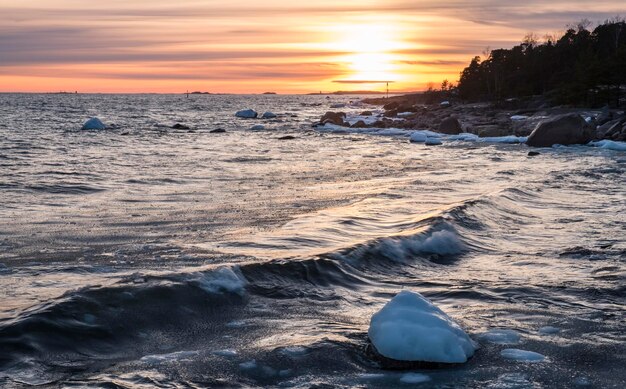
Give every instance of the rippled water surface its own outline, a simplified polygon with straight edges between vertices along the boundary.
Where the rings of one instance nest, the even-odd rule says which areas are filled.
[[[403,372],[382,370],[364,353],[370,316],[404,287],[424,294],[463,326],[481,347],[467,364],[443,369],[412,371],[429,377],[420,387],[527,388],[626,387],[626,153],[582,146],[545,149],[531,159],[525,145],[447,141],[436,147],[408,143],[409,131],[384,132],[393,136],[318,130],[311,126],[332,104],[357,98],[310,96],[50,95],[4,95],[0,95],[0,382],[2,387],[124,388],[279,387],[410,387]],[[507,347],[542,353],[547,359],[534,363],[511,361],[500,354]],[[234,111],[245,108],[275,112],[279,118],[268,120],[234,119]],[[79,131],[83,122],[93,115],[114,127],[104,131]],[[494,330],[513,330],[518,335],[504,341],[493,338]],[[355,113],[370,108],[350,103],[344,110]],[[190,126],[189,131],[170,128],[176,122]],[[266,130],[249,130],[255,124],[263,124]]]

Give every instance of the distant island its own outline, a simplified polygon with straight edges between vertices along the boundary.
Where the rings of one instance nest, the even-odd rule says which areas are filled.
[[[264,92],[263,95],[275,95],[278,93],[274,92]]]
[[[195,91],[190,93],[190,94],[196,95],[201,94],[205,94],[207,95],[212,93],[199,91]]]

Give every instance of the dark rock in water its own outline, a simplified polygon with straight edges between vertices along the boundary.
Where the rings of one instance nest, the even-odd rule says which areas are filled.
[[[119,134],[122,136],[126,136],[130,134],[130,132],[126,131],[123,132]]]
[[[386,104],[382,107],[387,111],[392,110],[398,110],[396,109],[400,106],[399,103],[395,102],[391,102],[391,103]]]
[[[181,129],[188,130],[191,128],[187,126],[179,123],[177,123],[170,128],[175,129]]]
[[[535,129],[528,138],[527,144],[532,147],[550,147],[556,144],[566,145],[579,144],[585,144],[592,140],[594,135],[594,131],[580,115],[575,113],[571,113],[555,117],[555,118],[539,123]]]
[[[284,136],[277,138],[279,140],[291,140],[296,139],[296,137],[291,135],[288,135]]]
[[[342,126],[348,126],[344,121],[345,116],[347,115],[343,112],[335,112],[329,111],[324,114],[320,120],[321,123],[326,124],[328,123],[337,125]]]
[[[210,130],[209,133],[225,133],[226,131],[226,130],[222,128],[218,128],[216,129]]]
[[[374,114],[370,111],[365,111],[361,112],[360,116],[371,116]]]
[[[439,126],[439,132],[444,134],[455,135],[459,134],[463,132],[462,127],[458,119],[454,117],[448,117],[441,122]]]
[[[387,110],[384,114],[383,116],[386,117],[396,117],[399,112],[397,109],[392,109],[394,110]]]
[[[530,151],[529,153],[528,151],[528,156],[532,156],[530,157],[540,155],[540,153],[535,151]]]
[[[351,124],[351,128],[367,128],[368,126],[364,121],[360,120],[358,121],[352,125]]]
[[[276,118],[277,116],[277,115],[269,111],[265,112],[264,112],[262,116],[262,119],[269,119]]]

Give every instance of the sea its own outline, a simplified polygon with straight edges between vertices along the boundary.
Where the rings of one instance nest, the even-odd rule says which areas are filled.
[[[355,117],[365,110],[381,111],[360,101],[362,96],[91,94],[0,94],[0,388],[170,388],[247,387],[326,388],[626,388],[626,151],[600,147],[576,146],[536,149],[540,155],[528,156],[529,147],[514,140],[443,137],[441,146],[410,142],[411,130],[378,130],[312,126],[328,110],[342,110]],[[366,353],[371,316],[403,289],[420,293],[456,321],[480,347],[466,364],[407,370],[386,370]],[[271,119],[240,119],[234,113],[247,108],[278,115]],[[538,361],[511,359],[509,349],[531,351],[544,356]],[[105,130],[80,130],[84,122],[97,116],[109,127]]]

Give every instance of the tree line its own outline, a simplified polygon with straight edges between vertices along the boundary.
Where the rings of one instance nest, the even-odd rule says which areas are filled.
[[[592,24],[585,20],[574,26],[570,26],[560,38],[548,37],[541,43],[534,35],[530,34],[519,44],[510,49],[502,49],[492,50],[483,61],[479,56],[473,58],[468,66],[462,71],[455,92],[462,99],[468,101],[503,101],[507,99],[541,95],[554,104],[594,106],[608,105],[613,107],[626,105],[624,98],[626,86],[626,20],[615,17],[600,24],[592,30],[588,28]]]

